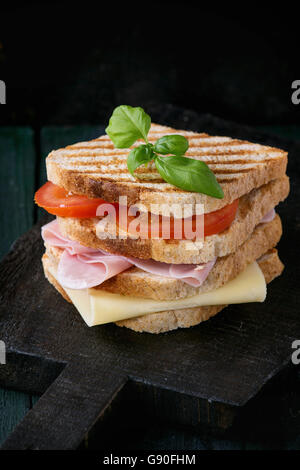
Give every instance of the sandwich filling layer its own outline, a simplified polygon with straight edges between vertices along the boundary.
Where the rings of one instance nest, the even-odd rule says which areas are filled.
[[[112,238],[108,237],[102,238],[102,233],[99,229],[99,219],[95,218],[83,219],[68,217],[58,217],[59,224],[61,233],[68,238],[97,249],[101,249],[107,252],[144,259],[153,259],[161,262],[179,264],[196,264],[207,263],[217,257],[225,256],[236,251],[239,246],[247,239],[266,214],[272,210],[278,203],[286,198],[289,192],[289,179],[285,176],[250,192],[241,198],[235,218],[229,227],[220,233],[205,237],[200,245],[189,240],[137,239],[133,239],[129,236],[125,238]],[[107,226],[107,233],[113,233],[114,227]]]
[[[165,332],[179,328],[189,328],[209,319],[225,308],[228,305],[217,305],[213,306],[196,307],[187,309],[179,309],[150,314],[119,321],[118,320],[117,325],[129,328],[137,332],[160,333]],[[257,262],[263,273],[267,284],[277,277],[282,273],[284,267],[279,258],[277,250],[274,248],[269,250],[261,257],[257,261]]]
[[[57,272],[57,277],[60,283],[64,287],[74,289],[81,289],[93,287],[98,285],[133,266],[134,266],[148,273],[170,278],[179,279],[194,287],[199,287],[205,280],[215,263],[216,259],[204,264],[193,265],[183,264],[172,264],[164,263],[153,260],[144,260],[128,256],[128,257],[115,254],[111,254],[102,250],[85,247],[77,242],[73,241],[62,235],[59,229],[58,222],[55,220],[42,227],[42,236],[46,246],[63,249],[60,259]],[[272,217],[275,218],[275,211]]]
[[[91,289],[75,290],[66,288],[64,289],[68,296],[79,312],[88,326],[93,326],[122,320],[151,313],[161,312],[165,310],[173,310],[197,307],[240,303],[259,302],[264,302],[266,295],[266,284],[264,276],[257,263],[253,262],[241,273],[234,279],[216,290],[184,299],[169,301],[158,301],[150,299],[144,299],[109,293],[101,290]],[[56,274],[54,269],[50,267],[49,270],[51,275],[56,279]]]
[[[138,268],[145,272],[169,278],[178,279],[194,287],[200,287],[206,279],[216,262],[216,257],[211,262],[196,265],[190,264],[180,264],[164,263],[153,260],[144,260],[132,257],[127,257],[108,253],[102,250],[89,248],[82,245],[63,236],[60,231],[57,220],[55,220],[42,227],[42,238],[47,246],[63,250],[61,254],[56,275],[57,279],[64,288],[77,289],[91,288],[99,285],[109,279],[133,266]],[[273,209],[262,218],[261,223],[267,223],[273,220],[275,216],[275,210]]]
[[[61,235],[56,220],[42,228],[42,232],[45,243],[47,256],[56,273],[56,277],[62,287],[74,289],[82,289],[92,287],[114,293],[158,300],[171,300],[183,298],[206,292],[220,287],[235,277],[251,263],[277,244],[282,232],[280,219],[277,214],[271,221],[259,224],[246,242],[234,253],[222,258],[217,258],[214,262],[203,265],[175,265],[148,260],[142,260],[110,254],[103,251],[87,248]],[[274,215],[270,213],[269,218]]]

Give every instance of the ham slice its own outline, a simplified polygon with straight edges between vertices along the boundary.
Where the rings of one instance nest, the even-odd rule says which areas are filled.
[[[57,273],[58,279],[62,286],[73,289],[81,289],[93,287],[116,275],[132,266],[132,264],[119,256],[109,255],[104,255],[100,253],[86,254],[77,254],[73,255],[69,253],[68,249],[65,249],[60,260]]]
[[[271,222],[274,218],[276,214],[274,207],[273,209],[266,214],[262,219],[260,222],[261,223],[266,223]]]
[[[74,289],[81,289],[94,287],[102,283],[106,280],[122,272],[132,266],[132,263],[122,256],[112,255],[103,251],[90,248],[84,246],[63,236],[60,232],[57,220],[55,220],[42,227],[42,237],[45,243],[50,246],[62,249],[64,250],[59,262],[57,274],[58,280],[63,287]]]
[[[70,240],[62,235],[59,230],[59,226],[57,220],[55,220],[42,227],[42,237],[46,245],[59,248],[64,250],[59,262],[57,274],[58,280],[63,287],[74,289],[81,289],[94,287],[101,284],[106,280],[120,273],[133,266],[135,266],[146,272],[169,278],[180,279],[184,282],[195,287],[200,287],[207,277],[213,266],[216,260],[215,259],[205,264],[194,265],[184,264],[171,264],[160,262],[153,260],[144,260],[132,257],[127,257],[111,254],[104,251],[85,247],[75,241]]]
[[[216,258],[213,260],[205,264],[194,265],[190,264],[170,264],[156,261],[151,259],[147,260],[143,260],[136,258],[130,258],[132,257],[126,259],[133,261],[132,262],[135,266],[149,273],[158,275],[169,278],[180,279],[188,284],[192,286],[197,287],[201,286],[204,281],[208,275],[215,263]]]

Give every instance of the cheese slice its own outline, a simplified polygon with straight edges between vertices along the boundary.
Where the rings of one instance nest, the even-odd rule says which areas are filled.
[[[237,277],[221,287],[212,291],[195,295],[191,297],[177,300],[167,300],[163,301],[126,296],[91,288],[79,290],[64,288],[68,295],[88,326],[92,326],[126,319],[151,313],[202,306],[257,302],[264,302],[266,295],[266,284],[264,276],[257,263],[253,262],[241,273]],[[51,273],[56,279],[56,272],[50,268]]]

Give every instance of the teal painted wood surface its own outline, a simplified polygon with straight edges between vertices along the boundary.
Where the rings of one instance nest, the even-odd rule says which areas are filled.
[[[15,427],[22,419],[31,407],[31,399],[29,395],[19,392],[9,391],[0,388],[0,446],[7,436]]]
[[[34,134],[32,129],[25,127],[13,128],[15,127],[5,127],[0,129],[0,161],[1,171],[0,176],[1,224],[0,257],[2,257],[9,249],[11,245],[19,236],[30,228],[34,221],[33,195],[35,187],[36,154],[34,142]],[[30,408],[32,403],[32,397],[26,394],[20,392],[8,391],[0,388],[0,443],[4,440],[9,433],[24,416]],[[0,340],[1,338],[1,327],[0,329]],[[0,367],[5,367],[5,365],[0,365]]]
[[[29,128],[18,128],[9,127],[0,129],[0,162],[1,170],[0,174],[1,228],[0,259],[8,251],[13,241],[32,226],[34,220],[33,216],[34,212],[32,202],[35,184],[36,153],[34,146],[34,136],[33,131]]]

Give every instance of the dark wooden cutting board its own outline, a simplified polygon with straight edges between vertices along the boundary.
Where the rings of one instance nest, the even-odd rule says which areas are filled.
[[[0,266],[1,301],[0,306],[0,339],[5,341],[7,349],[7,365],[0,367],[0,386],[42,395],[40,399],[2,446],[7,449],[50,448],[77,448],[85,437],[116,403],[129,409],[133,416],[137,411],[158,419],[215,430],[229,428],[242,408],[246,407],[270,380],[287,370],[296,369],[291,364],[292,342],[300,337],[299,286],[299,239],[300,231],[299,208],[299,165],[297,159],[300,152],[299,144],[260,134],[250,129],[191,112],[183,112],[170,106],[149,110],[155,121],[179,127],[244,138],[285,148],[290,152],[289,174],[292,180],[292,191],[288,200],[278,210],[283,222],[284,234],[279,246],[279,254],[286,266],[284,273],[268,287],[268,296],[265,303],[230,306],[214,318],[194,328],[159,335],[139,334],[112,324],[90,328],[86,326],[74,307],[65,302],[44,277],[40,260],[43,250],[39,224],[18,240]]]

